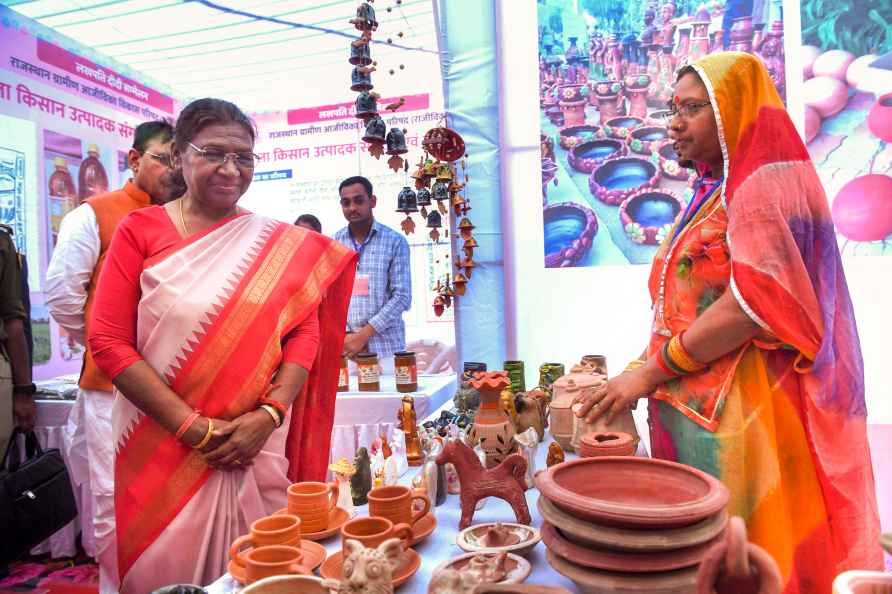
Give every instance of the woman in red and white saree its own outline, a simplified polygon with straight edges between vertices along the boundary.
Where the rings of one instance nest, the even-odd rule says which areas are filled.
[[[189,191],[179,200],[133,213],[122,222],[115,234],[96,297],[90,341],[97,363],[112,378],[119,393],[113,412],[116,447],[115,478],[118,566],[122,593],[141,594],[171,583],[209,584],[225,572],[229,546],[254,520],[284,507],[290,481],[323,479],[327,465],[340,356],[355,265],[355,253],[318,234],[246,212],[235,205],[253,177],[253,126],[235,105],[205,98],[184,108],[177,125],[177,150]]]

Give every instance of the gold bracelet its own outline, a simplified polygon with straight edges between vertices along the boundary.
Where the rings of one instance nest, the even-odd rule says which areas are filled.
[[[672,337],[668,346],[668,353],[674,365],[687,373],[693,373],[706,368],[706,365],[695,360],[686,350],[683,345],[681,338],[683,336],[683,332]]]
[[[278,412],[273,406],[264,404],[259,407],[260,409],[264,410],[273,418],[274,424],[276,428],[280,427],[283,421]]]
[[[646,363],[643,359],[636,359],[628,364],[624,370],[624,372],[628,372],[638,368],[643,367]]]
[[[200,450],[208,444],[211,440],[214,429],[214,424],[212,419],[208,417],[208,426],[207,431],[205,435],[200,442],[192,446],[193,449]]]

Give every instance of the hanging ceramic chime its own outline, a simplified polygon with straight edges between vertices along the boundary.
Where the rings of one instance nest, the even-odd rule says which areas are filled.
[[[461,136],[456,132],[448,128],[442,127],[438,127],[428,131],[422,141],[422,148],[441,161],[451,162],[459,159],[464,156],[465,148],[465,144]]]
[[[357,97],[355,106],[356,108],[356,117],[366,122],[378,115],[377,110],[377,101],[379,96],[376,92],[362,91]]]
[[[439,243],[440,235],[439,230],[442,226],[442,221],[440,213],[436,211],[431,211],[427,216],[427,227],[431,229],[429,236],[435,243]],[[422,209],[422,216],[424,216],[424,209]]]
[[[428,218],[428,212],[427,207],[432,204],[432,200],[430,191],[425,187],[421,187],[417,192],[417,204],[420,208],[420,212],[422,217]]]
[[[458,226],[460,233],[461,237],[466,240],[470,239],[472,236],[472,231],[475,227],[469,219],[465,216],[460,222]]]
[[[469,259],[473,257],[473,252],[478,244],[473,236],[464,241],[463,248],[464,253]]]
[[[398,128],[391,128],[388,132],[386,138],[386,144],[387,146],[386,153],[392,155],[388,162],[389,167],[395,172],[399,172],[404,166],[404,161],[400,155],[407,153],[408,149],[406,145],[405,131]]]
[[[467,278],[460,272],[456,272],[453,282],[455,295],[460,296],[464,296],[467,282]]]
[[[369,2],[362,2],[357,8],[355,17],[349,21],[358,30],[362,32],[362,37],[366,39],[371,39],[371,33],[377,29],[378,25],[374,9]]]
[[[447,308],[451,306],[452,302],[452,298],[455,294],[450,284],[450,276],[451,275],[447,274],[445,283],[443,287],[441,288],[440,295],[443,299],[444,303]]]
[[[448,209],[443,203],[444,201],[449,200],[449,196],[448,185],[444,182],[437,182],[433,185],[432,192],[432,197],[438,204],[438,210],[441,214],[446,215],[448,214]]]
[[[410,215],[410,213],[418,212],[415,192],[406,185],[398,195],[398,206],[397,211],[406,214],[406,218],[401,222],[401,228],[406,235],[413,233],[415,228],[415,224]]]
[[[474,261],[470,257],[466,257],[466,258],[456,264],[456,267],[460,269],[464,269],[464,273],[469,280],[472,275],[472,270],[476,265]]]
[[[378,160],[383,153],[384,148],[386,129],[386,125],[383,119],[379,116],[375,115],[367,121],[365,132],[362,138],[363,141],[369,144],[369,154],[373,156]]]
[[[374,63],[372,65],[360,66],[354,66],[351,77],[351,90],[359,92],[364,91],[368,91],[372,89],[373,85],[371,81],[371,73],[376,70]]]
[[[415,170],[410,176],[415,180],[415,187],[417,191],[430,186],[430,179],[425,175],[424,168],[424,159],[420,158],[419,162]]]

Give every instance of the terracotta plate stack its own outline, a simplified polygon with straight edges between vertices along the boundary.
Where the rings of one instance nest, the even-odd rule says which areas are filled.
[[[695,587],[698,564],[711,545],[721,539],[727,522],[725,509],[730,495],[722,483],[703,472],[681,464],[646,458],[623,456],[607,456],[572,460],[552,467],[536,476],[536,483],[541,495],[537,505],[544,520],[540,533],[548,552],[549,563],[559,572],[575,582],[583,592],[594,594],[633,592],[688,593]]]

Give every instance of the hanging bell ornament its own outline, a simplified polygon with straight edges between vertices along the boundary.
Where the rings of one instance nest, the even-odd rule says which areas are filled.
[[[450,162],[460,159],[464,155],[465,149],[465,144],[461,136],[456,132],[448,128],[441,127],[429,130],[425,135],[422,141],[422,148],[440,160]]]
[[[467,257],[457,264],[457,268],[464,269],[464,272],[468,279],[470,279],[472,275],[472,270],[476,265],[472,259]]]
[[[358,30],[363,32],[364,36],[369,37],[370,32],[375,31],[378,26],[374,9],[368,2],[364,2],[357,7],[355,17],[349,21]]]
[[[464,296],[466,289],[467,279],[461,272],[457,272],[453,281],[455,295],[460,296]]]
[[[426,207],[432,205],[431,192],[425,187],[423,187],[418,190],[417,195],[417,204],[420,208],[421,215],[428,218],[428,212]]]
[[[418,212],[415,192],[406,185],[398,195],[398,205],[397,212],[401,212],[407,214],[406,219],[401,222],[401,227],[406,235],[414,232],[415,225],[409,213]]]
[[[437,167],[437,172],[436,177],[437,181],[449,182],[449,181],[453,180],[454,176],[452,169],[448,163],[441,162]]]
[[[429,236],[433,242],[438,242],[440,237],[439,230],[442,226],[442,221],[440,213],[437,211],[432,211],[427,216],[427,227],[431,229]]]
[[[386,141],[387,146],[386,153],[393,156],[388,160],[388,164],[394,172],[398,172],[404,167],[404,161],[399,155],[407,153],[408,149],[406,145],[405,131],[398,128],[392,128],[387,132]]]
[[[369,41],[367,38],[362,37],[351,42],[351,52],[349,60],[349,63],[353,65],[364,66],[368,65],[372,63]]]
[[[373,86],[371,79],[371,73],[375,71],[375,66],[371,65],[365,66],[355,66],[352,71],[351,80],[351,90],[359,92],[372,90]]]
[[[416,169],[416,170],[409,176],[415,180],[415,186],[416,190],[420,190],[429,186],[429,178],[427,178],[424,172],[424,164],[423,159],[421,159]]]
[[[460,222],[458,226],[460,233],[461,237],[466,240],[470,239],[472,231],[475,227],[468,218],[464,217]]]
[[[452,196],[451,202],[453,206],[456,216],[460,216],[463,212],[465,203],[465,199],[459,194],[456,194]]]
[[[432,197],[438,204],[438,209],[441,214],[447,214],[448,210],[443,202],[449,199],[449,193],[447,184],[444,182],[437,182],[433,185],[432,192]]]
[[[473,257],[473,251],[478,245],[474,237],[469,237],[471,238],[465,240],[463,247],[464,252],[469,259]]]
[[[440,317],[444,313],[446,305],[445,306],[445,301],[442,296],[438,296],[434,299],[433,306],[434,312],[437,317]]]
[[[380,116],[376,115],[367,121],[365,132],[362,138],[363,141],[369,144],[369,153],[374,157],[379,159],[383,153],[385,140],[386,124]]]
[[[377,115],[377,101],[379,96],[376,92],[363,91],[357,96],[356,103],[356,117],[366,122]]]

